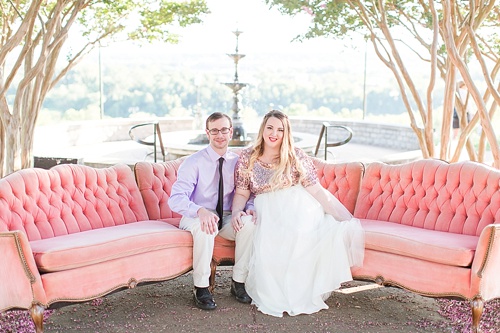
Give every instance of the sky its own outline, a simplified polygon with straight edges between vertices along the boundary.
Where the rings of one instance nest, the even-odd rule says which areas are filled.
[[[182,32],[184,36],[179,46],[188,49],[196,50],[200,48],[204,49],[215,48],[227,49],[228,45],[234,44],[234,36],[231,32],[237,29],[243,32],[240,39],[240,47],[257,52],[264,52],[287,51],[291,49],[301,49],[300,43],[290,43],[295,36],[306,31],[311,19],[307,14],[292,17],[283,15],[275,8],[269,9],[263,0],[207,0],[211,12],[202,24],[190,27]],[[321,47],[319,41],[307,42],[308,47]]]
[[[201,79],[208,71],[222,82],[231,82],[234,77],[234,68],[227,54],[235,53],[236,41],[234,30],[243,31],[239,37],[239,53],[246,56],[238,64],[239,81],[258,86],[261,72],[276,73],[293,72],[298,68],[295,80],[302,82],[309,80],[307,71],[315,72],[317,68],[329,68],[332,72],[339,71],[339,80],[350,74],[352,85],[362,88],[366,86],[367,91],[384,89],[388,87],[397,94],[397,87],[391,73],[376,56],[372,46],[364,42],[361,37],[357,43],[324,38],[317,38],[300,42],[292,40],[298,35],[306,33],[312,19],[309,14],[305,13],[293,17],[281,14],[276,8],[269,8],[263,0],[206,0],[211,13],[204,17],[202,23],[189,26],[178,31],[181,36],[178,44],[155,43],[138,45],[131,42],[113,44],[100,50],[100,57],[103,70],[108,70],[116,64],[133,64],[141,66],[147,64],[158,64],[158,66],[174,66],[178,70],[194,73]],[[99,63],[99,50],[94,50],[83,62],[89,62],[98,71],[94,65]],[[365,51],[367,56],[365,63]]]
[[[138,45],[131,42],[118,43],[102,49],[101,54],[103,66],[108,67],[117,62],[137,62],[138,60],[154,62],[165,60],[171,63],[178,63],[177,67],[193,69],[207,66],[208,61],[227,65],[227,73],[233,70],[230,61],[225,54],[235,53],[236,41],[234,30],[241,31],[238,42],[238,52],[245,55],[245,59],[240,61],[239,66],[242,81],[251,80],[251,70],[263,65],[261,59],[265,59],[265,70],[273,70],[279,67],[293,68],[302,64],[295,61],[306,62],[310,65],[317,61],[323,61],[347,68],[357,77],[363,77],[365,48],[367,52],[367,70],[379,83],[380,78],[390,76],[388,69],[379,61],[370,45],[366,48],[365,42],[360,37],[359,41],[338,41],[331,38],[317,38],[300,42],[291,40],[307,31],[312,19],[309,14],[305,13],[293,17],[281,14],[276,8],[269,8],[263,0],[206,0],[211,13],[204,17],[202,23],[179,29],[180,39],[178,44],[159,43]],[[199,54],[200,56],[197,63],[185,61],[187,54],[190,59]],[[89,61],[96,62],[97,50],[91,56]],[[203,58],[204,53],[216,56]],[[289,57],[289,53],[300,57]]]
[[[236,41],[235,30],[241,31],[238,41],[238,52],[246,57],[238,63],[240,71],[246,75],[246,79],[251,81],[251,69],[272,70],[285,67],[292,69],[302,65],[298,61],[306,62],[310,65],[318,61],[325,61],[334,65],[346,67],[353,71],[356,76],[363,75],[365,49],[367,49],[368,58],[367,62],[369,70],[378,77],[388,75],[388,70],[384,68],[376,57],[371,47],[366,48],[362,39],[356,43],[349,41],[338,41],[331,38],[317,38],[300,42],[292,41],[296,36],[306,33],[312,19],[306,12],[293,17],[281,14],[276,8],[269,8],[263,0],[206,0],[211,13],[205,16],[202,23],[179,29],[180,39],[178,44],[155,43],[138,45],[131,42],[118,43],[102,49],[101,55],[104,66],[119,62],[137,62],[139,58],[144,61],[178,63],[178,68],[197,68],[210,66],[209,62],[220,64],[227,64],[227,72],[233,71],[226,54],[235,53]],[[89,60],[95,62],[98,52],[94,52]],[[198,54],[201,56],[193,63],[192,58]],[[214,55],[204,58],[203,55]],[[185,61],[188,57],[192,61]],[[264,65],[262,59],[266,59]]]
[[[206,16],[203,23],[190,26],[179,30],[180,42],[176,45],[149,45],[138,47],[134,50],[128,50],[138,52],[151,47],[160,48],[165,47],[169,52],[186,53],[214,53],[218,54],[231,52],[235,50],[236,38],[232,31],[238,30],[242,32],[239,38],[239,52],[244,54],[263,53],[284,53],[288,52],[305,53],[321,52],[326,53],[347,53],[352,52],[352,47],[344,47],[344,42],[327,39],[321,39],[307,40],[303,42],[292,42],[293,38],[300,34],[305,33],[311,21],[311,17],[306,13],[292,17],[281,14],[276,8],[269,8],[263,0],[206,0],[211,13]],[[364,50],[364,42],[358,45]],[[123,46],[116,45],[115,50]],[[359,48],[356,52],[360,52]]]

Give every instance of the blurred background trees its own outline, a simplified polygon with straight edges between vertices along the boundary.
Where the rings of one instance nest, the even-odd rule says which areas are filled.
[[[2,30],[0,36],[0,176],[32,165],[32,153],[34,128],[41,108],[49,91],[90,51],[98,46],[122,39],[150,41],[159,40],[169,43],[177,42],[179,28],[201,22],[200,17],[208,12],[205,1],[199,0],[160,1],[106,0],[102,1],[82,0],[0,0],[0,22]],[[72,40],[73,50],[65,50],[64,47],[69,38],[78,39],[80,44]],[[8,102],[7,93],[15,86],[14,99]],[[7,67],[8,59],[13,64]]]
[[[499,102],[498,71],[500,67],[498,34],[500,21],[499,6],[495,1],[380,1],[263,0],[270,6],[289,16],[308,13],[311,24],[296,40],[330,38],[334,49],[338,40],[348,45],[351,39],[362,37],[392,78],[368,70],[368,77],[376,82],[365,92],[363,88],[362,60],[343,61],[320,51],[306,59],[303,54],[293,53],[251,56],[241,62],[240,81],[250,84],[241,92],[242,115],[262,115],[272,107],[283,109],[291,115],[330,118],[346,117],[355,119],[396,122],[410,125],[418,138],[424,156],[456,161],[465,148],[471,160],[482,161],[486,148],[491,149],[497,168],[499,155],[494,123]],[[108,45],[127,40],[175,42],[186,26],[200,22],[210,12],[205,1],[85,1],[21,1],[0,0],[2,25],[0,56],[0,175],[30,166],[34,126],[53,122],[120,117],[192,116],[200,110],[205,114],[215,111],[231,112],[232,92],[221,83],[232,79],[233,71],[230,60],[213,59],[207,54],[183,54],[179,62],[179,55],[152,52],[146,57],[129,56],[129,62],[122,62],[116,52],[101,70],[100,53],[107,53]],[[453,109],[462,116],[461,131],[456,143],[450,138]],[[457,93],[456,83],[464,80],[468,90],[467,106]],[[99,66],[81,60],[94,49],[99,49]],[[466,108],[473,109],[475,116],[468,124],[464,116]],[[268,66],[275,59],[279,59],[283,66]],[[129,50],[122,48],[125,57]]]
[[[353,34],[363,34],[375,50],[379,58],[393,74],[398,84],[404,104],[410,118],[410,123],[416,134],[424,157],[436,157],[453,162],[458,160],[462,149],[466,144],[470,160],[483,160],[486,142],[490,147],[493,155],[495,167],[500,168],[500,155],[499,144],[491,120],[500,102],[500,84],[497,78],[500,62],[499,28],[500,22],[500,5],[494,0],[469,1],[463,0],[424,1],[392,0],[359,1],[355,0],[336,1],[314,0],[265,0],[269,5],[278,7],[283,14],[290,15],[305,12],[311,14],[312,22],[307,32],[297,38],[315,38],[321,36],[330,36],[334,38],[347,38]],[[455,106],[461,119],[465,119],[465,106],[457,94],[457,81],[465,82],[475,115],[470,123],[462,122],[463,127],[455,152],[450,153],[450,137],[453,111]],[[439,155],[435,153],[433,117],[434,107],[434,92],[438,85],[437,79],[444,81],[444,93]],[[479,121],[482,128],[481,143],[476,151],[469,139],[473,128]],[[427,89],[419,91],[414,78],[415,70],[428,73]],[[471,66],[479,66],[482,76],[480,80],[473,80],[470,70]]]

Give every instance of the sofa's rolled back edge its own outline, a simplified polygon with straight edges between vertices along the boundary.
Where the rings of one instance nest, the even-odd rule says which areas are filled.
[[[320,184],[336,197],[351,213],[354,213],[356,203],[360,189],[363,175],[365,171],[365,165],[361,162],[355,162],[335,163],[326,161],[316,158],[312,158],[313,162],[315,166]]]
[[[169,161],[156,163],[150,162],[139,162],[134,165],[134,171],[137,183],[149,217],[149,219],[155,220],[166,219],[176,217],[180,217],[180,215],[172,211],[167,203],[170,196],[172,186],[177,178],[177,172],[185,157]]]

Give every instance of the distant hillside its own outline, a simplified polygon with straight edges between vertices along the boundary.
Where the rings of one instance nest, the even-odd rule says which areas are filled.
[[[148,47],[113,47],[101,49],[101,77],[99,73],[98,52],[94,52],[51,91],[44,104],[45,119],[92,119],[99,115],[99,101],[102,96],[105,117],[127,117],[136,114],[149,113],[159,116],[170,115],[189,115],[200,109],[206,113],[218,110],[231,111],[233,102],[232,92],[221,83],[234,81],[235,71],[234,61],[227,55],[233,51],[230,46],[227,53],[221,53],[206,49],[196,53],[183,52],[174,46]],[[296,52],[239,52],[246,55],[238,63],[238,81],[249,85],[241,91],[240,108],[252,110],[258,114],[263,114],[273,105],[284,109],[291,113],[307,113],[324,115],[355,112],[362,113],[364,96],[364,50],[342,49],[337,52],[331,49],[323,52],[311,52],[305,48],[298,48]],[[366,72],[366,94],[367,114],[406,114],[396,83],[388,69],[383,66],[379,60],[368,53]],[[103,96],[99,92],[99,75],[103,84]],[[440,96],[435,96],[437,102]]]

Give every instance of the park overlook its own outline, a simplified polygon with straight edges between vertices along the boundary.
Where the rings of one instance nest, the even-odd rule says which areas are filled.
[[[241,114],[249,120],[257,118],[273,106],[290,114],[310,118],[366,120],[407,124],[413,129],[424,158],[433,156],[454,162],[466,149],[470,159],[482,161],[486,151],[491,151],[496,165],[498,144],[493,124],[499,99],[497,80],[498,52],[494,44],[497,4],[478,8],[473,13],[478,16],[474,22],[465,20],[471,9],[464,3],[442,3],[428,7],[402,2],[395,7],[369,8],[365,2],[353,2],[350,6],[336,7],[327,2],[313,1],[304,6],[278,1],[264,1],[257,4],[240,1],[183,1],[181,8],[174,2],[161,8],[151,7],[141,13],[149,16],[149,21],[137,21],[132,14],[138,8],[126,8],[130,16],[111,16],[116,6],[65,8],[46,17],[47,24],[60,17],[66,29],[41,29],[29,36],[35,41],[32,53],[20,52],[18,41],[24,30],[6,37],[1,51],[11,72],[3,78],[6,87],[2,90],[7,102],[2,109],[4,132],[3,149],[4,173],[31,165],[34,128],[51,123],[109,118],[182,117],[222,110],[231,111],[231,92],[221,84],[232,78],[235,70],[226,55],[234,51],[233,30],[241,30],[240,51],[246,56],[239,64],[240,81],[249,85],[241,91]],[[457,145],[450,145],[453,109],[464,110],[471,107],[476,115],[469,124],[465,122]],[[39,24],[33,11],[39,3],[21,2],[18,8],[6,3],[4,17],[25,18],[19,22]],[[463,80],[469,89],[467,103],[456,98],[456,84]],[[42,60],[29,71],[19,71],[21,63],[32,64],[37,59]],[[36,58],[46,46],[48,58]],[[434,23],[422,19],[422,14],[435,18]],[[25,129],[17,132],[15,123],[25,124]],[[157,9],[170,15],[154,16]],[[71,13],[80,18],[77,22],[69,18]],[[33,98],[20,98],[27,93]],[[36,73],[51,73],[41,77]]]
[[[500,4],[498,0],[395,0],[159,0],[0,0],[0,333],[213,331],[215,327],[222,332],[445,332],[495,333],[500,331],[500,260],[500,117]],[[345,267],[345,278],[333,287],[307,289],[317,291],[328,304],[317,312],[287,312],[275,317],[262,312],[250,291],[241,301],[261,243],[248,236],[243,282],[232,274],[241,252],[236,250],[238,218],[255,213],[257,220],[245,226],[273,236],[263,243],[272,244],[261,257],[276,259],[262,275],[299,278],[286,289],[302,308],[306,273],[314,279],[331,280],[319,267],[337,271],[331,260],[310,254],[341,255],[342,246],[320,246],[334,239],[353,245],[347,234],[323,232],[323,227],[345,228],[351,220],[358,225],[361,261]],[[206,239],[205,256],[209,282],[194,283],[199,260],[199,239]],[[179,193],[192,209],[193,235],[183,225],[187,214],[173,202]],[[263,187],[270,186],[270,192],[258,193],[253,178],[270,175]],[[210,141],[212,160],[192,162]],[[308,255],[298,257],[276,255],[283,249]],[[278,227],[282,221],[290,223],[281,229],[262,229],[267,223]],[[263,214],[262,203],[271,206],[273,214]],[[214,114],[215,121],[204,121],[216,110],[229,115]],[[242,173],[251,189],[242,189]],[[243,150],[262,141],[261,149]],[[278,200],[281,191],[297,190]],[[262,123],[263,116],[280,116]],[[293,262],[293,271],[280,267]],[[196,192],[206,200],[198,205]],[[250,200],[254,199],[254,212],[249,211]],[[196,170],[186,179],[191,164]],[[248,167],[240,170],[247,155]]]

